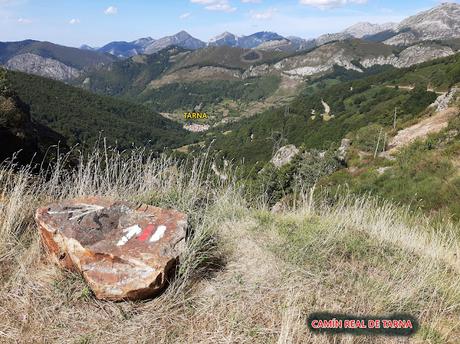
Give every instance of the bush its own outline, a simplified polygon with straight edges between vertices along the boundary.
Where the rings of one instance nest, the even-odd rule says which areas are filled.
[[[337,159],[335,150],[331,149],[323,153],[317,150],[304,151],[300,154],[289,164],[280,168],[276,168],[273,164],[268,163],[257,176],[255,181],[251,186],[251,194],[256,194],[263,190],[269,205],[273,205],[282,198],[297,191],[309,189],[315,185],[322,177],[330,175],[339,169],[341,165]]]
[[[311,188],[315,184],[316,184],[321,177],[327,176],[338,170],[341,166],[340,162],[337,160],[335,151],[329,150],[321,154],[319,151],[308,151],[303,153],[297,164],[297,167],[295,177],[295,183],[297,187],[305,189]]]
[[[355,136],[354,145],[359,149],[368,152],[374,152],[376,148],[383,148],[383,138],[384,132],[382,126],[377,124],[373,124],[362,128],[357,131]]]

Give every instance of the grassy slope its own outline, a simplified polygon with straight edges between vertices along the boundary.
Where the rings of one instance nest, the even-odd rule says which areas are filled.
[[[243,71],[255,62],[244,62],[241,58],[252,50],[226,47],[211,47],[192,52],[179,48],[169,48],[148,56],[139,56],[126,60],[117,62],[107,67],[89,73],[76,82],[81,83],[88,77],[90,81],[89,85],[84,85],[91,91],[102,94],[121,96],[136,102],[147,105],[159,111],[172,111],[180,109],[189,111],[199,104],[207,105],[220,103],[223,99],[238,100],[248,102],[266,98],[275,92],[279,85],[279,80],[275,77],[268,77],[234,81],[224,80],[216,80],[192,82],[177,82],[155,89],[148,86],[151,81],[158,79],[166,74],[193,67],[214,66]],[[263,62],[279,58],[286,54],[277,52],[260,52],[261,59],[257,63]]]
[[[182,145],[190,142],[190,135],[177,124],[164,118],[157,113],[142,106],[106,96],[101,96],[55,81],[39,77],[16,72],[8,72],[8,78],[12,84],[14,90],[24,102],[30,105],[33,119],[42,124],[48,126],[65,137],[70,145],[78,143],[94,144],[99,137],[107,137],[110,144],[116,145],[121,149],[126,149],[134,146],[152,148],[160,151],[165,147],[173,147]]]
[[[446,221],[435,227],[424,217],[372,199],[343,198],[333,205],[308,195],[283,214],[271,214],[259,202],[247,207],[239,191],[233,184],[217,182],[201,162],[182,167],[169,160],[155,160],[142,164],[145,158],[135,155],[125,162],[115,157],[109,159],[110,172],[99,165],[100,156],[95,156],[82,166],[82,171],[92,172],[69,174],[55,168],[55,177],[46,181],[23,172],[11,175],[6,165],[0,169],[0,181],[4,207],[0,208],[0,298],[0,340],[5,342],[66,343],[139,342],[184,343],[196,342],[205,343],[227,342],[250,343],[326,343],[335,342],[360,343],[399,343],[401,338],[316,336],[308,331],[306,320],[309,313],[321,311],[356,314],[383,315],[395,312],[409,312],[420,321],[420,331],[408,343],[458,343],[460,336],[458,321],[460,314],[460,272],[458,227]],[[33,221],[33,209],[52,200],[89,194],[95,194],[174,207],[190,214],[194,237],[188,243],[176,281],[159,298],[141,303],[97,302],[83,280],[77,275],[62,271],[45,259]],[[159,173],[172,168],[176,173]],[[145,179],[146,174],[158,177]]]
[[[139,56],[114,63],[109,66],[90,72],[81,79],[75,81],[81,84],[87,77],[91,81],[89,86],[85,85],[90,90],[96,93],[134,98],[145,89],[148,84],[153,80],[161,76],[172,64],[170,60],[171,56],[186,50],[179,48],[169,48],[151,55]]]
[[[245,70],[252,65],[256,63],[258,64],[265,63],[280,59],[289,55],[287,53],[272,51],[258,51],[257,53],[260,57],[257,61],[250,59],[248,60],[244,58],[253,50],[248,49],[236,48],[224,46],[220,47],[210,47],[193,52],[186,56],[175,64],[171,70],[171,71],[175,71],[179,69],[188,68],[194,66],[219,66],[231,69]]]
[[[458,158],[460,154],[459,136],[460,128],[460,122],[458,118],[452,120],[447,128],[439,133],[430,135],[427,139],[417,141],[404,148],[396,157],[395,161],[369,157],[364,161],[358,158],[356,151],[352,152],[348,163],[349,168],[335,173],[322,181],[322,185],[335,189],[341,185],[347,185],[350,190],[360,194],[369,193],[383,197],[399,203],[409,205],[414,209],[419,208],[426,212],[436,213],[440,216],[452,217],[456,220],[460,220],[460,208],[458,202],[460,194],[460,177],[458,165]]]
[[[203,81],[199,81],[192,83],[174,83],[155,89],[149,89],[142,93],[138,98],[143,104],[148,105],[160,111],[173,111],[179,109],[190,109],[187,111],[192,111],[195,107],[201,104],[207,107],[212,104],[217,104],[223,101],[228,100],[243,102],[262,101],[273,93],[278,89],[280,82],[280,78],[276,76],[269,76],[265,77],[248,79],[244,81],[217,80]]]
[[[269,201],[273,204],[299,187],[309,187],[319,180],[321,186],[330,189],[333,194],[339,190],[347,190],[360,195],[369,193],[440,217],[460,219],[460,209],[457,202],[460,194],[458,159],[460,152],[458,144],[460,128],[458,120],[452,121],[446,130],[408,147],[398,154],[395,161],[373,157],[380,133],[386,133],[390,138],[399,130],[416,123],[421,119],[432,115],[432,111],[425,108],[437,97],[434,93],[425,91],[428,84],[438,90],[445,90],[457,82],[460,74],[456,71],[460,63],[460,56],[454,56],[400,71],[391,70],[366,78],[343,82],[333,82],[325,78],[309,86],[293,104],[288,112],[283,109],[273,110],[228,127],[232,131],[223,136],[211,136],[208,140],[217,139],[212,145],[221,155],[236,162],[245,161],[242,175],[254,181],[254,188],[260,188],[260,184],[268,183],[267,192]],[[348,169],[342,168],[328,177],[323,177],[338,168],[327,163],[314,165],[314,161],[302,156],[283,169],[275,170],[265,163],[273,156],[274,147],[292,143],[307,150],[316,149],[337,149],[340,140],[345,137],[353,138],[352,151],[348,159]],[[325,122],[317,114],[315,120],[310,117],[312,108],[318,113],[321,98],[329,104],[335,117]],[[393,85],[421,85],[412,90],[388,87]],[[397,127],[392,129],[394,107],[398,108]],[[316,166],[316,171],[310,171],[307,166]],[[379,143],[382,148],[383,134]],[[257,173],[263,168],[265,173]],[[458,102],[452,106],[459,107]]]

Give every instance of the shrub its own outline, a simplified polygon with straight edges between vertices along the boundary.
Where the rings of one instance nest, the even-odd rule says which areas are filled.
[[[377,148],[383,148],[383,136],[384,132],[382,126],[377,124],[373,124],[368,126],[361,128],[356,133],[354,144],[358,149],[368,152],[373,152]]]

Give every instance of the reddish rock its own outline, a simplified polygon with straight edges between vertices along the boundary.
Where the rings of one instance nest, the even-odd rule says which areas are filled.
[[[133,300],[151,297],[163,290],[185,247],[187,216],[177,211],[145,205],[135,206],[126,202],[120,202],[102,198],[93,197],[66,201],[38,209],[35,216],[45,248],[63,267],[80,272],[84,277],[98,299],[115,300]]]

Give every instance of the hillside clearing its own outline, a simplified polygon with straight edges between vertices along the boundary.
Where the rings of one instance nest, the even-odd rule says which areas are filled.
[[[390,153],[394,153],[403,147],[413,142],[418,139],[425,139],[430,134],[437,133],[448,127],[448,124],[451,119],[458,115],[458,110],[456,107],[452,107],[435,114],[409,127],[399,131],[395,137],[389,141]]]

